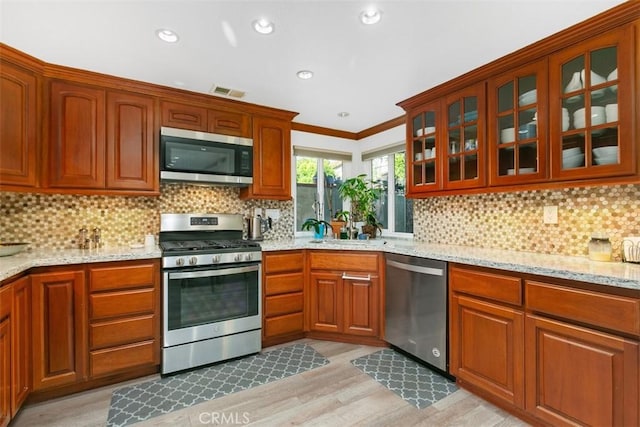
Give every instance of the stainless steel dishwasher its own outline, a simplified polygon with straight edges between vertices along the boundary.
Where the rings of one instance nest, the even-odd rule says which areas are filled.
[[[386,254],[385,329],[385,340],[394,346],[443,371],[448,373],[447,306],[447,262],[395,254]]]

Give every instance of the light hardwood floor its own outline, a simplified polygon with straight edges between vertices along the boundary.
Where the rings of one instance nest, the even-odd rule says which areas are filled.
[[[374,347],[305,339],[298,341],[309,344],[330,360],[329,364],[309,371],[144,421],[135,426],[190,426],[223,425],[284,426],[291,425],[320,426],[408,426],[412,425],[435,426],[511,427],[527,424],[464,390],[460,390],[421,411],[407,403],[351,364],[350,360],[381,350]],[[51,426],[76,427],[105,426],[112,392],[123,385],[150,380],[158,376],[153,376],[24,407],[11,426],[16,427]]]

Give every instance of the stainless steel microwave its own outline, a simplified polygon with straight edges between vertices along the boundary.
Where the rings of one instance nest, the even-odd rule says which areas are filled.
[[[161,127],[160,142],[160,181],[180,181],[210,184],[245,186],[253,184],[253,140],[248,138],[236,137],[189,130]]]

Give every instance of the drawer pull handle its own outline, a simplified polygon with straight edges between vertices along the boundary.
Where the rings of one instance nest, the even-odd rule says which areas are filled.
[[[368,273],[366,277],[350,276],[343,272],[342,279],[353,280],[367,281],[371,281],[371,275],[369,274]]]

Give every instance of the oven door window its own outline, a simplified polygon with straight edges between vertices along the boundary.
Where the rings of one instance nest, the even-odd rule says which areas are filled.
[[[170,273],[167,290],[168,306],[168,331],[246,317],[259,315],[259,267],[255,265],[233,268],[227,268],[216,270]]]
[[[235,160],[236,149],[233,145],[221,143],[205,144],[207,143],[190,143],[183,141],[164,141],[164,169],[170,171],[179,171],[209,173],[224,175],[233,175],[235,171],[236,158]]]

